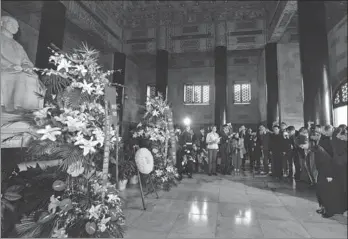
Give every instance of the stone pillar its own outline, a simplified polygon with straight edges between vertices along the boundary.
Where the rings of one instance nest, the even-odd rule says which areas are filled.
[[[43,1],[43,4],[41,16],[41,22],[40,26],[36,57],[36,61],[35,65],[39,68],[53,68],[53,65],[48,62],[51,52],[48,48],[51,43],[58,47],[58,48],[62,49],[64,37],[66,8],[60,1]]]
[[[298,18],[299,22],[298,26],[299,30],[300,47],[301,67],[304,91],[304,122],[312,121],[318,124],[324,125],[333,123],[332,116],[332,111],[331,84],[329,80],[329,67],[328,44],[326,26],[325,1],[304,1],[300,0],[298,3]]]
[[[270,130],[274,121],[279,120],[279,109],[278,74],[277,51],[277,43],[270,43],[266,45],[265,50],[266,72],[267,94],[267,125]]]
[[[156,94],[161,93],[165,100],[167,97],[168,75],[168,58],[169,54],[167,50],[167,42],[166,27],[164,26],[159,26],[156,33],[156,43],[157,47],[156,56]]]
[[[121,85],[125,85],[125,80],[126,60],[126,56],[124,53],[116,52],[114,54],[113,69],[115,72],[113,75],[113,83],[119,84]],[[124,100],[124,88],[122,87],[116,86],[117,92],[117,104],[119,105],[119,109],[118,114],[120,124],[119,135],[122,135],[122,130],[123,126],[122,122],[123,120]]]
[[[221,126],[226,123],[227,119],[227,109],[228,101],[227,103],[228,95],[227,97],[228,92],[227,81],[227,58],[226,35],[226,22],[218,22],[215,26],[215,56],[214,54],[215,60],[215,125],[221,129]]]

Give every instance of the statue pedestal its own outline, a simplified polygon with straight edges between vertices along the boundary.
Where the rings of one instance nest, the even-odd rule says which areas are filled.
[[[17,137],[11,140],[4,142],[2,142],[5,139],[15,135],[22,132],[28,132],[30,129],[30,125],[24,122],[18,122],[13,124],[12,124],[1,127],[1,144],[1,148],[17,148],[26,147],[31,136]],[[10,114],[2,112],[1,117],[1,125],[2,125],[8,122],[16,117],[18,117],[18,115],[12,114]]]

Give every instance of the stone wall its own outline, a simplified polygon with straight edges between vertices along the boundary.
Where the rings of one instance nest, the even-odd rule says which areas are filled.
[[[231,122],[233,124],[241,124],[256,125],[260,123],[259,100],[258,91],[257,70],[257,64],[250,64],[248,65],[232,65],[228,66],[227,73],[228,81],[228,102],[229,102],[227,110],[228,111],[227,122]],[[239,104],[234,104],[234,82],[249,82],[251,85],[251,103],[243,105]]]
[[[37,43],[38,45],[39,31],[40,27],[41,15],[36,13],[27,13],[19,15],[14,12],[7,12],[6,9],[1,8],[1,16],[11,16],[15,18],[18,22],[19,24],[19,31],[14,37],[14,39],[18,41],[23,47],[24,49],[27,53],[30,60],[35,64],[36,59]]]
[[[332,85],[333,91],[338,86],[340,82],[347,78],[347,20],[347,14],[340,22],[329,31],[328,36],[329,47],[330,69],[330,74]]]
[[[182,124],[182,122],[185,117],[189,117],[192,121],[193,127],[198,127],[201,125],[213,124],[214,120],[215,99],[214,76],[214,67],[204,67],[202,68],[192,68],[174,69],[170,69],[168,75],[168,100],[172,106],[173,109],[174,123],[178,124]],[[184,84],[191,84],[210,84],[210,100],[209,105],[184,105]]]
[[[304,125],[303,118],[303,95],[302,82],[301,67],[299,47],[299,43],[289,43],[285,44],[277,44],[278,58],[278,79],[279,95],[280,115],[281,121],[285,122],[289,125],[294,125],[297,129]]]

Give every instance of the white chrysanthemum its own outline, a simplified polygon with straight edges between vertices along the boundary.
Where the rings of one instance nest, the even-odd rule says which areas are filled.
[[[139,171],[140,172],[144,174],[148,174],[152,172],[154,166],[154,162],[153,157],[151,153],[148,149],[144,148],[140,148],[136,153],[135,156],[135,160],[137,167]]]
[[[163,171],[159,169],[154,171],[156,172],[155,173],[157,177],[163,176],[162,175]]]

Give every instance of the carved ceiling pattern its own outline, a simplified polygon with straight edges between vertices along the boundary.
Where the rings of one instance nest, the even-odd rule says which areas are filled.
[[[264,7],[261,1],[126,1],[123,9],[127,9],[128,14],[125,13],[125,27],[130,29],[146,27],[153,27],[158,24],[163,25],[177,25],[195,23],[205,23],[214,21],[237,20],[247,20],[263,18],[264,16]]]

